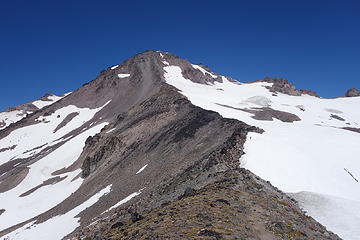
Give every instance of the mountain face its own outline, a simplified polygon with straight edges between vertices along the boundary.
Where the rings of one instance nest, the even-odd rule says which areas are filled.
[[[360,119],[358,108],[360,101],[359,97],[330,99],[319,98],[313,91],[299,90],[285,79],[269,78],[250,83],[242,84],[233,79],[215,73],[203,65],[196,65],[166,52],[146,51],[101,72],[96,79],[63,97],[46,96],[51,102],[44,99],[0,113],[0,178],[0,236],[4,239],[341,239],[359,239],[360,219],[359,161]],[[7,117],[13,111],[22,111],[23,115],[16,118]]]

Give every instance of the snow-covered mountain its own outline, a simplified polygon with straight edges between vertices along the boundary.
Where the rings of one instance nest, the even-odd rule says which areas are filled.
[[[58,239],[76,237],[81,238],[95,236],[108,240],[107,233],[126,239],[140,238],[139,234],[151,234],[149,238],[163,238],[182,239],[196,234],[200,236],[242,236],[249,239],[288,239],[304,237],[311,239],[339,239],[310,218],[305,217],[300,207],[328,229],[344,239],[359,239],[360,233],[360,163],[358,158],[360,151],[360,99],[353,90],[344,97],[330,99],[318,98],[314,92],[297,89],[285,79],[270,78],[250,83],[240,83],[232,78],[220,75],[201,65],[196,65],[166,52],[146,51],[120,64],[107,68],[93,81],[62,97],[50,96],[0,113],[0,236],[4,239]],[[169,236],[159,232],[161,222],[144,232],[137,230],[134,236],[125,236],[121,226],[131,231],[140,221],[156,223],[152,214],[161,209],[163,215],[167,215],[167,205],[186,207],[182,201],[192,201],[190,205],[195,207],[200,196],[216,196],[225,192],[224,197],[213,200],[233,207],[240,203],[236,195],[241,195],[243,206],[237,216],[252,217],[245,229],[239,229],[245,223],[236,222],[239,228],[236,233],[234,225],[227,231],[205,225],[205,221],[220,222],[235,221],[236,216],[225,221],[215,210],[210,212],[214,219],[204,217],[199,223],[188,223],[193,217],[183,212],[185,219],[181,228],[194,229],[193,233],[187,232]],[[250,207],[256,207],[258,214],[254,215]],[[175,227],[175,218],[168,228]],[[134,224],[125,222],[130,218]],[[231,184],[223,183],[232,180]]]

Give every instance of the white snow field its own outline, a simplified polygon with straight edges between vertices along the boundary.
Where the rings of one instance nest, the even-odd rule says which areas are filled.
[[[53,103],[61,99],[63,97],[61,97],[54,95],[50,95],[46,98],[50,101],[38,100],[31,103],[40,109]]]
[[[38,118],[34,124],[14,130],[7,136],[0,140],[0,146],[16,146],[11,149],[0,152],[0,164],[26,158],[38,153],[45,148],[59,143],[63,144],[39,160],[27,166],[28,172],[18,185],[0,194],[0,209],[5,210],[0,216],[0,231],[28,220],[41,214],[54,207],[63,201],[79,188],[84,179],[76,177],[81,173],[81,169],[63,173],[56,174],[55,172],[70,166],[77,160],[81,153],[85,144],[87,137],[97,134],[108,122],[95,123],[82,129],[81,133],[75,136],[65,136],[70,132],[81,127],[85,123],[92,119],[94,115],[111,101],[96,109],[80,108],[70,105],[57,110],[49,116],[42,116]],[[89,200],[92,203],[90,205],[86,202],[64,215],[55,217],[43,223],[38,225],[30,223],[7,235],[8,239],[60,239],[72,231],[79,225],[74,217],[84,209],[92,204],[105,193],[101,192]],[[57,127],[70,113],[78,113],[66,125],[56,131]],[[56,181],[50,184],[40,185],[47,181],[50,181],[57,176],[62,181]],[[51,231],[39,231],[39,229],[47,228],[53,226]],[[37,234],[35,238],[31,237],[34,232]]]
[[[348,98],[326,99],[306,95],[294,96],[278,93],[276,97],[266,87],[273,83],[259,82],[241,84],[228,81],[226,77],[220,76],[224,82],[206,85],[195,83],[183,77],[180,67],[176,66],[164,66],[164,76],[167,83],[175,87],[194,104],[202,108],[219,112],[223,117],[237,119],[251,125],[259,127],[266,131],[262,134],[250,133],[245,145],[245,155],[240,159],[241,165],[285,192],[290,193],[308,192],[309,195],[319,196],[317,205],[322,206],[321,211],[315,211],[312,201],[304,201],[302,195],[293,195],[307,212],[330,230],[347,240],[359,240],[360,221],[359,217],[360,191],[360,183],[355,181],[360,179],[360,134],[352,131],[341,129],[345,127],[360,128],[360,97]],[[253,114],[242,111],[262,107],[269,107],[273,109],[297,115],[302,120],[291,122],[283,122],[275,118],[271,121],[257,120],[252,118]],[[206,74],[206,70],[197,65],[196,68]],[[337,116],[342,117],[344,121],[338,120]],[[208,74],[213,77],[218,77],[213,73]],[[325,216],[331,216],[331,221]]]
[[[110,193],[111,189],[111,185],[110,185],[98,192],[89,199],[80,205],[63,215],[59,215],[52,218],[42,223],[38,224],[34,224],[34,221],[27,224],[5,236],[3,239],[15,240],[36,239],[61,239],[76,229],[80,225],[79,221],[79,217],[75,217],[80,213],[87,208],[91,206],[97,202],[101,197]]]
[[[12,110],[14,111],[5,112],[1,112],[0,115],[0,130],[5,128],[11,124],[12,123],[14,123],[20,120],[25,117],[27,113],[31,113],[30,111],[16,110]]]
[[[32,113],[32,111],[24,110],[14,110],[10,111],[0,112],[0,130],[5,128],[11,124],[16,122],[24,118],[28,114]],[[47,97],[49,101],[41,100],[37,100],[29,103],[37,107],[39,109],[54,103],[55,102],[67,95],[65,94],[62,96],[50,95]]]
[[[0,164],[13,160],[30,157],[47,147],[59,143],[57,141],[73,130],[79,127],[94,117],[94,115],[104,107],[107,103],[105,105],[97,109],[79,108],[73,105],[70,105],[57,110],[49,116],[42,116],[36,119],[38,123],[17,129],[13,131],[6,137],[0,140],[0,146],[7,148],[14,146],[16,147],[11,150],[0,152]],[[63,127],[55,131],[57,127],[70,113],[77,113],[77,115],[68,123]]]

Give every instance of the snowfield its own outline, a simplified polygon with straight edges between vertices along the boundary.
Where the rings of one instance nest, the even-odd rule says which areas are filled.
[[[63,97],[60,97],[55,95],[51,95],[47,97],[48,101],[40,100],[38,100],[31,103],[36,106],[36,107],[40,109],[53,103],[61,99]]]
[[[5,210],[0,219],[0,225],[2,230],[32,218],[48,210],[57,205],[69,196],[79,188],[83,180],[82,178],[74,178],[81,173],[81,168],[72,172],[68,172],[63,174],[53,175],[54,172],[70,165],[77,160],[81,153],[86,139],[90,136],[92,136],[99,132],[108,123],[102,123],[82,133],[76,137],[70,140],[51,153],[35,163],[29,166],[29,172],[23,181],[14,188],[1,194],[0,195],[1,208]],[[57,176],[65,179],[57,183],[44,186],[25,196],[19,196],[24,193],[38,186],[47,180]],[[17,214],[20,210],[22,214]]]
[[[83,128],[81,132],[76,136],[68,135],[71,131],[81,128],[85,123],[93,119],[94,115],[107,105],[110,101],[100,107],[95,109],[81,108],[71,105],[62,108],[47,116],[41,116],[37,118],[35,123],[31,125],[16,129],[7,136],[0,140],[0,146],[4,146],[8,150],[0,151],[0,165],[6,163],[10,164],[14,161],[20,161],[16,166],[21,167],[23,159],[30,157],[39,153],[47,147],[53,146],[57,144],[61,144],[48,154],[33,163],[27,164],[25,170],[22,170],[24,177],[18,184],[0,194],[0,208],[3,212],[0,216],[0,231],[29,220],[51,209],[66,199],[80,187],[84,179],[77,176],[81,175],[81,169],[77,169],[73,171],[63,171],[61,174],[56,172],[70,166],[79,158],[88,137],[97,134],[109,122],[103,122],[99,123],[93,122],[87,127]],[[66,214],[61,216],[57,216],[39,225],[32,223],[27,224],[8,235],[9,239],[60,239],[74,230],[79,224],[74,216],[90,205],[86,201],[85,203]],[[59,128],[59,124],[71,113],[76,113],[65,125]],[[39,234],[39,229],[45,229],[51,227],[60,231],[59,233],[45,230],[35,237],[31,234]],[[97,199],[106,193],[102,192],[93,197]],[[92,197],[89,201],[93,204],[95,200]],[[61,228],[56,227],[54,224],[61,225]]]
[[[360,202],[332,196],[319,194],[308,192],[300,192],[290,195],[294,197],[299,201],[300,206],[306,209],[307,213],[312,216],[318,221],[322,223],[327,226],[332,226],[332,228],[337,230],[339,235],[344,239],[357,239],[360,235],[360,230],[359,226],[360,218]]]
[[[85,202],[63,215],[56,216],[42,223],[38,224],[31,222],[18,229],[7,235],[2,239],[6,240],[9,239],[13,240],[36,239],[61,239],[76,229],[80,225],[79,221],[79,217],[75,217],[79,214],[84,210],[89,207],[96,203],[100,198],[110,193],[111,189],[111,185],[110,185],[98,192]],[[48,230],[51,229],[51,231]]]
[[[45,148],[52,145],[57,142],[57,140],[63,137],[73,130],[78,128],[86,122],[93,118],[95,114],[108,104],[96,109],[80,108],[73,105],[70,105],[57,110],[49,116],[42,116],[36,119],[37,122],[35,124],[14,130],[6,137],[0,140],[0,146],[7,148],[12,146],[16,147],[10,151],[0,152],[0,164],[13,160],[29,157],[39,152]],[[68,123],[63,127],[57,129],[60,123],[71,113],[76,113],[77,115]]]
[[[2,112],[0,114],[0,130],[3,129],[8,126],[12,123],[14,123],[24,118],[28,114],[32,113],[33,111],[22,109],[24,110],[13,110]],[[46,98],[49,100],[38,100],[28,103],[33,105],[37,108],[40,109],[51,104],[52,104],[67,95],[68,94],[64,94],[64,95],[60,97],[55,95],[50,95]]]
[[[342,129],[346,127],[360,128],[360,97],[350,98],[324,99],[307,95],[293,96],[280,93],[274,94],[267,89],[273,83],[259,82],[240,84],[231,82],[225,77],[209,73],[213,78],[221,77],[222,83],[216,81],[207,85],[195,83],[183,77],[181,68],[177,66],[164,66],[164,76],[167,83],[175,87],[194,104],[202,108],[220,113],[223,117],[237,119],[251,125],[259,127],[265,130],[264,134],[250,133],[245,145],[245,154],[241,159],[240,164],[285,192],[292,193],[306,192],[319,197],[316,205],[322,206],[321,211],[315,211],[312,202],[303,200],[303,195],[299,194],[293,195],[307,212],[330,230],[347,240],[360,240],[359,232],[360,226],[359,212],[360,196],[360,183],[355,180],[360,178],[360,133]],[[259,111],[262,107],[296,115],[301,120],[286,122],[276,118],[264,120],[254,119],[254,111]],[[207,70],[197,68],[205,74]],[[331,208],[326,204],[331,201]],[[331,221],[325,216],[332,216]]]
[[[30,111],[24,112],[26,111],[18,110],[13,110],[15,111],[5,112],[1,112],[0,115],[0,130],[5,128],[11,124],[12,123],[14,123],[20,120],[25,117],[27,113],[31,113]]]

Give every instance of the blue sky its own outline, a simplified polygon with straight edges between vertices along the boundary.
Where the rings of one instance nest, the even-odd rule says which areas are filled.
[[[202,63],[209,66],[213,71],[230,76],[241,81],[253,81],[267,76],[287,78],[298,87],[314,90],[324,97],[333,97],[343,95],[348,88],[355,87],[360,88],[360,1],[341,0],[283,1],[278,0],[218,1],[109,1],[52,1],[2,0],[0,8],[0,79],[1,83],[0,110],[35,99],[48,92],[58,94],[73,90],[96,77],[101,70],[111,65],[117,64],[139,52],[149,49],[163,50],[188,59],[194,63]]]

